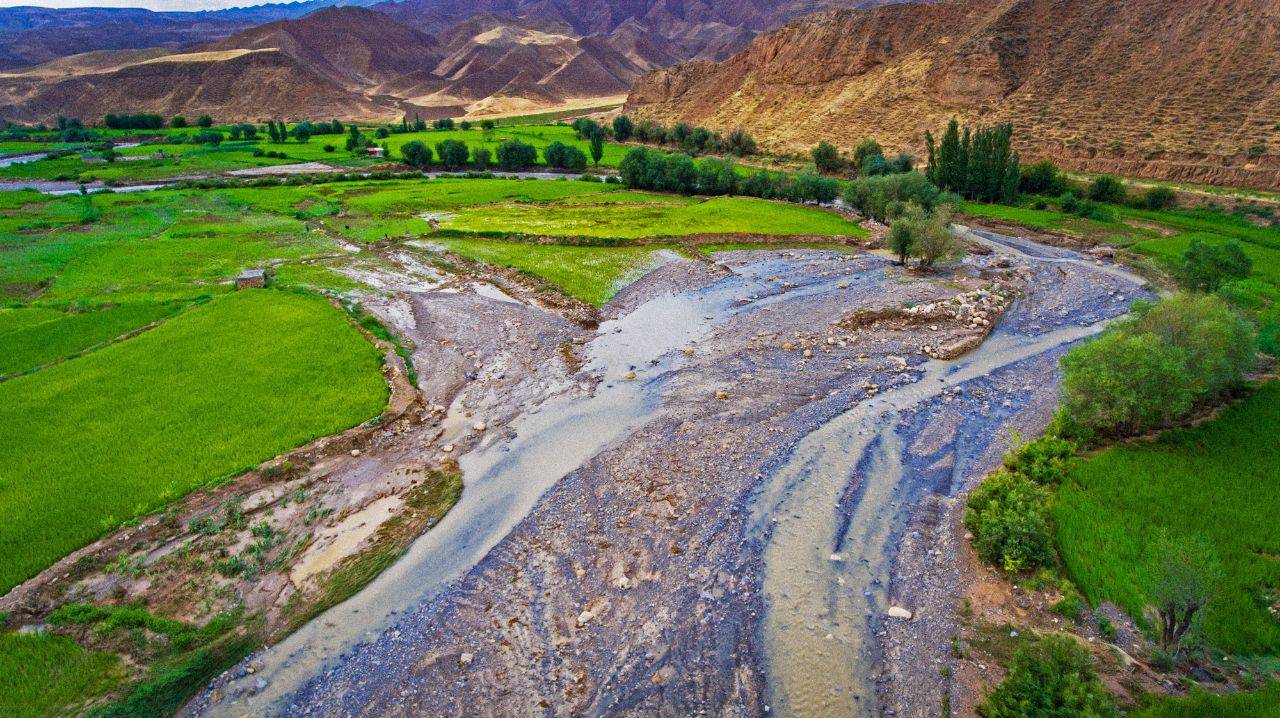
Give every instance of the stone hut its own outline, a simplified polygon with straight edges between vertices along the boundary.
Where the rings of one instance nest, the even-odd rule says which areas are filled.
[[[261,269],[248,269],[239,274],[235,279],[235,285],[237,289],[252,288],[260,288],[265,286],[265,272]]]

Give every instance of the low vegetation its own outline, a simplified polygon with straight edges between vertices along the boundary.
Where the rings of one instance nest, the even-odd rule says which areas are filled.
[[[982,718],[1027,718],[1031,716],[1071,716],[1075,718],[1111,718],[1119,716],[1117,705],[1094,671],[1092,655],[1071,637],[1062,635],[1049,635],[1031,640],[1014,652],[1006,677],[976,709]]]
[[[150,511],[190,491],[251,467],[316,437],[335,433],[377,415],[384,408],[388,391],[379,371],[380,358],[336,309],[323,300],[271,291],[248,291],[210,302],[132,340],[32,374],[0,383],[0,464],[6,468],[0,482],[0,590],[5,590],[123,521]]]

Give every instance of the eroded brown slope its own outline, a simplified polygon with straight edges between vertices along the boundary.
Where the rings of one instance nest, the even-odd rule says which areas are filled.
[[[1263,0],[960,0],[936,4],[899,5],[869,10],[835,10],[805,18],[757,39],[748,49],[722,63],[691,63],[653,72],[637,83],[628,101],[629,111],[642,118],[691,121],[719,128],[745,127],[774,149],[801,150],[826,137],[847,149],[869,135],[894,148],[922,152],[924,130],[941,128],[952,115],[973,123],[1015,122],[1020,150],[1028,157],[1051,156],[1075,168],[1274,188],[1280,181],[1280,2]]]

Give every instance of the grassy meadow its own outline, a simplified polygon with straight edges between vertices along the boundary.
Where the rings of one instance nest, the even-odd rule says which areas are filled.
[[[76,708],[89,699],[109,693],[125,681],[125,672],[119,657],[110,653],[86,650],[70,638],[45,634],[20,635],[13,633],[0,632],[0,715],[12,718],[37,718],[77,714]]]
[[[1256,394],[1200,426],[1167,432],[1154,441],[1119,445],[1077,465],[1059,491],[1053,510],[1062,559],[1071,577],[1092,602],[1113,601],[1135,617],[1143,617],[1157,572],[1150,554],[1157,531],[1168,531],[1172,539],[1200,534],[1218,549],[1225,576],[1220,592],[1204,616],[1203,630],[1206,641],[1226,652],[1249,655],[1280,654],[1280,624],[1268,608],[1280,598],[1280,523],[1276,519],[1276,497],[1280,487],[1280,449],[1274,440],[1275,427],[1280,424],[1280,382],[1264,385]]]
[[[664,247],[643,246],[605,247],[520,244],[508,241],[465,238],[446,238],[438,241],[448,250],[466,258],[498,266],[513,268],[544,280],[558,287],[566,294],[592,304],[601,305],[658,260],[656,253]]]
[[[0,345],[8,350],[0,355],[0,378],[32,370],[42,365],[68,357],[172,315],[179,309],[173,303],[141,302],[76,312],[45,308],[0,309]]]
[[[678,237],[709,234],[866,236],[865,230],[837,214],[798,205],[743,197],[689,198],[665,198],[653,195],[637,197],[640,193],[628,192],[626,198],[605,195],[597,202],[587,198],[546,204],[508,203],[498,206],[469,207],[460,209],[442,221],[443,228],[467,232],[633,239],[652,237]]]
[[[377,415],[385,406],[388,391],[380,373],[380,356],[342,315],[323,299],[268,290],[250,290],[223,297],[188,311],[135,338],[0,384],[0,481],[0,591],[4,591],[122,521],[275,456],[309,440],[341,431]]]

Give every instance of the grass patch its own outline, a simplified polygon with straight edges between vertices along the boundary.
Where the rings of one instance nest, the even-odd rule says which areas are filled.
[[[1059,491],[1053,508],[1060,553],[1073,580],[1093,603],[1113,601],[1135,617],[1142,617],[1157,572],[1153,537],[1163,528],[1173,538],[1202,534],[1218,549],[1225,575],[1220,594],[1204,613],[1204,635],[1209,643],[1227,652],[1259,655],[1280,653],[1280,622],[1267,610],[1280,588],[1280,523],[1275,520],[1275,497],[1280,488],[1280,449],[1274,440],[1275,427],[1280,423],[1280,382],[1262,386],[1252,397],[1224,411],[1220,417],[1197,427],[1166,432],[1157,441],[1115,447],[1075,466]]]
[[[495,206],[460,208],[453,216],[442,221],[443,228],[470,232],[633,239],[651,237],[677,237],[701,234],[806,235],[865,236],[865,230],[840,216],[820,209],[751,198],[721,197],[694,202],[647,201],[601,206],[576,202],[540,204],[512,203]]]
[[[15,633],[0,633],[0,715],[10,718],[42,718],[49,716],[77,714],[86,701],[106,695],[119,687],[127,679],[121,660],[111,653],[86,650],[70,638],[42,633],[20,635]]]
[[[119,305],[89,311],[71,312],[42,308],[0,309],[0,345],[6,349],[0,356],[0,377],[18,374],[48,363],[76,355],[85,350],[172,315],[180,309],[179,304],[143,302]]]
[[[1236,693],[1222,696],[1196,689],[1188,697],[1164,697],[1155,700],[1148,706],[1129,713],[1130,718],[1247,718],[1280,718],[1280,683],[1271,683],[1257,691]]]
[[[266,290],[240,292],[208,303],[133,339],[0,385],[0,490],[0,591],[5,591],[124,520],[149,511],[190,491],[241,471],[317,437],[341,431],[380,413],[389,393],[380,373],[380,357],[338,311],[321,299]]]
[[[598,306],[606,302],[654,261],[658,247],[648,246],[601,247],[530,244],[509,241],[462,238],[444,238],[437,241],[452,252],[472,260],[515,269],[551,283],[568,295]]]

